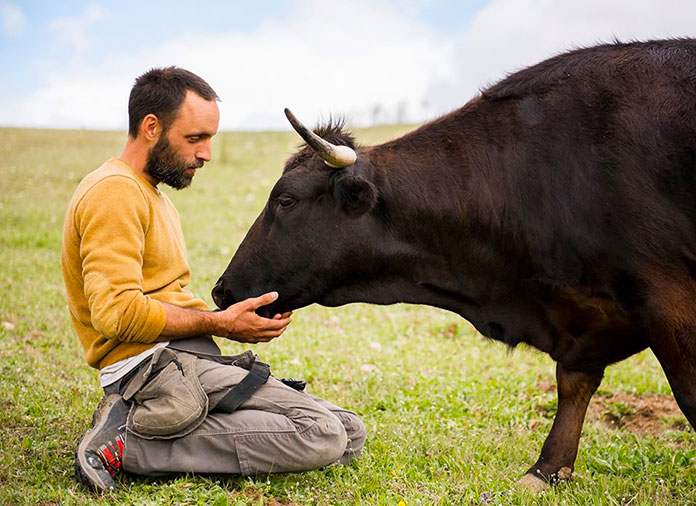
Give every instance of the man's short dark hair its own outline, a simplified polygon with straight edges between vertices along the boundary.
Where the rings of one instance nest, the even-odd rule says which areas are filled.
[[[174,66],[162,68],[154,68],[146,72],[137,78],[130,93],[128,109],[129,115],[129,135],[136,139],[140,124],[147,114],[155,114],[162,124],[164,132],[175,118],[188,90],[191,90],[203,98],[210,101],[220,99],[210,85],[197,75],[187,70]]]

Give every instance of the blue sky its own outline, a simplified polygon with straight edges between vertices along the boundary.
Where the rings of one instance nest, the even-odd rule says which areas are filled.
[[[66,59],[70,58],[69,52],[79,50],[68,40],[64,40],[59,33],[61,20],[75,19],[76,24],[91,8],[93,14],[82,21],[89,43],[84,55],[90,61],[116,51],[127,53],[164,41],[176,34],[185,35],[231,31],[243,32],[252,30],[266,19],[270,11],[281,17],[289,3],[282,0],[266,0],[257,4],[247,1],[222,1],[206,2],[206,7],[199,7],[192,2],[121,1],[93,2],[78,0],[62,1],[36,1],[2,2],[6,5],[11,4],[19,9],[24,20],[22,29],[14,33],[2,32],[2,65],[17,70],[10,75],[3,73],[2,84],[15,90],[35,89],[41,86],[46,65],[52,62],[57,66]]]
[[[421,121],[462,105],[482,87],[510,72],[574,46],[619,39],[696,35],[696,2],[673,0],[462,0],[290,0],[181,2],[133,1],[34,1],[0,0],[0,125],[125,129],[125,102],[134,77],[153,66],[176,64],[190,69],[207,79],[221,96],[222,128],[231,129],[285,128],[282,107],[290,105],[310,123],[319,116],[338,112],[357,125],[400,120]]]
[[[249,33],[269,19],[281,19],[286,16],[294,3],[287,0],[264,0],[257,2],[235,0],[229,1],[205,1],[201,6],[191,2],[161,1],[105,1],[99,2],[79,0],[51,1],[0,1],[0,6],[14,5],[23,17],[22,28],[15,32],[3,30],[0,40],[0,51],[3,67],[14,69],[10,76],[6,72],[0,79],[3,90],[24,91],[36,89],[41,86],[48,62],[53,61],[56,66],[70,56],[66,53],[75,50],[70,43],[61,39],[56,22],[67,19],[84,17],[87,10],[93,9],[93,22],[83,21],[89,44],[85,54],[89,61],[115,51],[127,53],[164,41],[174,36],[194,36],[200,33]],[[476,11],[485,4],[486,0],[441,0],[432,2],[402,2],[403,8],[441,33],[452,33],[466,25]]]

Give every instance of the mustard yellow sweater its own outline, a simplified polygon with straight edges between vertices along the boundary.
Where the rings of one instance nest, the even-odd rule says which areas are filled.
[[[206,303],[185,289],[190,277],[190,270],[178,213],[168,197],[137,174],[121,160],[112,157],[80,182],[69,204],[64,225],[62,249],[62,269],[72,321],[85,352],[88,365],[99,369],[140,353],[151,347],[164,328],[166,313],[161,301],[188,308],[207,309]]]

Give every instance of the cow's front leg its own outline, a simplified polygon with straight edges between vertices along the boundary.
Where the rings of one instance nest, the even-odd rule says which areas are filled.
[[[592,372],[579,372],[566,369],[561,364],[557,364],[556,375],[557,379],[558,405],[557,413],[550,432],[542,448],[541,455],[537,461],[517,483],[518,486],[537,492],[547,487],[548,483],[554,483],[558,480],[569,479],[572,473],[575,459],[577,455],[579,440],[586,412],[590,399],[600,385],[603,374],[603,370]]]

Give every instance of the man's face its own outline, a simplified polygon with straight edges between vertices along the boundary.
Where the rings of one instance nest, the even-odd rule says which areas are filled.
[[[158,141],[150,150],[145,168],[145,172],[155,179],[164,183],[176,189],[183,189],[190,185],[197,169],[201,168],[203,164],[211,159],[211,139],[217,132],[219,121],[219,110],[216,102],[206,100],[193,92],[189,91],[180,107],[176,117],[169,126],[166,132],[162,133]]]

